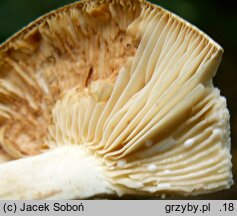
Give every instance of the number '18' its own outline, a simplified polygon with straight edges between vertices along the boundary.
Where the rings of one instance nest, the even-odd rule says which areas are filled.
[[[224,210],[225,211],[234,211],[234,204],[232,203],[225,203],[223,204]]]

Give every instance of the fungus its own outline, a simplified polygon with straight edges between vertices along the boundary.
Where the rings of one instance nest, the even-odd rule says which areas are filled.
[[[212,82],[222,57],[223,49],[204,33],[184,20],[160,7],[141,0],[85,0],[61,8],[37,20],[19,32],[0,46],[0,133],[0,199],[83,199],[101,195],[119,195],[165,196],[170,194],[195,195],[229,188],[232,184],[230,144],[229,115],[225,100]]]

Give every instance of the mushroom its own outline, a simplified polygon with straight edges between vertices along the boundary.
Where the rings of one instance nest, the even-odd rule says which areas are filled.
[[[229,114],[224,97],[220,96],[220,91],[214,87],[212,81],[221,60],[223,49],[204,33],[184,20],[160,7],[142,0],[85,0],[64,7],[52,12],[29,25],[0,46],[0,199],[85,199],[100,195],[105,196],[140,195],[144,196],[189,195],[208,193],[228,188],[233,184],[231,168]]]

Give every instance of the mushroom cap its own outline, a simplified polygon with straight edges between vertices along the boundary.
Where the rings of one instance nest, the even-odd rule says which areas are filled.
[[[230,145],[229,116],[225,98],[221,96],[219,90],[213,86],[212,81],[221,60],[223,49],[203,32],[177,16],[157,6],[144,1],[132,0],[85,0],[61,8],[37,20],[5,42],[0,47],[0,141],[2,148],[0,154],[4,161],[29,156],[33,156],[65,146],[79,145],[100,161],[110,182],[118,188],[121,193],[148,194],[174,193],[189,194],[205,193],[230,187],[232,183]]]

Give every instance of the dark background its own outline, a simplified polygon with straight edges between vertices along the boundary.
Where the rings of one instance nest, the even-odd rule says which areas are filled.
[[[157,4],[179,15],[198,27],[209,35],[223,47],[225,51],[221,65],[217,74],[214,80],[215,85],[221,89],[221,94],[227,98],[228,105],[231,115],[231,120],[232,156],[234,179],[237,182],[237,65],[237,10],[232,1],[202,0],[153,0],[152,2]],[[73,0],[0,0],[0,43],[1,43],[14,33],[38,17],[52,10],[69,3],[74,2]],[[235,185],[229,190],[208,195],[193,197],[195,199],[237,199],[237,186]]]

